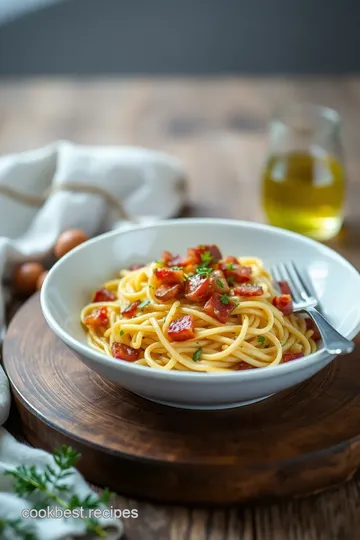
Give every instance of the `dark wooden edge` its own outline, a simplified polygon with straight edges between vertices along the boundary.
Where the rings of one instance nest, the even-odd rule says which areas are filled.
[[[141,499],[178,504],[186,504],[209,507],[230,506],[235,504],[268,503],[277,499],[307,497],[338,486],[351,479],[358,471],[360,460],[360,436],[332,448],[284,462],[277,463],[275,468],[259,467],[244,473],[232,464],[233,490],[227,486],[228,496],[225,500],[222,488],[224,473],[224,464],[220,467],[214,466],[211,486],[209,482],[209,467],[200,475],[197,469],[196,476],[203,476],[198,488],[193,482],[195,465],[171,463],[171,472],[167,462],[141,460],[131,456],[106,453],[97,445],[91,444],[56,427],[34,411],[28,405],[13,389],[13,397],[22,422],[23,431],[28,441],[34,446],[50,451],[64,443],[74,447],[83,455],[77,467],[87,480],[98,485],[103,485],[106,478],[106,486],[124,495]],[[208,497],[204,498],[204,490],[203,483],[209,484]],[[161,496],[157,489],[157,480],[161,475]],[[101,471],[95,466],[100,457],[102,466]],[[176,487],[181,485],[181,490]]]

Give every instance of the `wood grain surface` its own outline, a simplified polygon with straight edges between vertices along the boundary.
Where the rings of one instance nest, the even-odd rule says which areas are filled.
[[[67,139],[86,144],[134,144],[171,152],[181,159],[189,172],[190,184],[188,215],[228,217],[264,221],[259,201],[259,186],[261,170],[266,154],[266,123],[272,109],[285,101],[304,100],[335,107],[341,113],[343,120],[343,139],[349,185],[346,222],[343,232],[329,244],[360,268],[359,234],[360,230],[360,157],[358,138],[360,119],[360,77],[331,78],[228,78],[191,79],[114,79],[92,80],[56,79],[12,80],[0,82],[0,152],[5,153],[34,148],[58,139]],[[356,475],[351,482],[329,492],[301,500],[274,504],[210,510],[148,503],[118,495],[113,505],[119,508],[138,508],[139,519],[124,519],[127,540],[357,540],[360,536],[360,479]],[[8,426],[18,437],[22,436],[20,423],[14,408]]]
[[[84,365],[51,331],[42,315],[38,293],[22,306],[11,322],[3,346],[3,364],[10,381],[26,438],[35,446],[50,450],[62,444],[70,444],[83,454],[80,469],[88,480],[126,494],[159,501],[211,505],[270,500],[281,497],[297,497],[312,494],[346,481],[353,476],[360,464],[360,372],[359,351],[338,359],[311,379],[291,389],[251,406],[221,411],[186,411],[159,405],[138,397],[103,379]]]

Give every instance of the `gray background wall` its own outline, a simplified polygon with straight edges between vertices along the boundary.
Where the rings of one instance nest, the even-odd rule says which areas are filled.
[[[65,0],[28,14],[0,26],[0,76],[38,74],[202,74],[225,73],[277,74],[290,73],[346,73],[360,71],[360,0],[222,0]]]

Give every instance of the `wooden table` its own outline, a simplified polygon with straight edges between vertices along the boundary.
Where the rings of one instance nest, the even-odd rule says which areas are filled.
[[[360,78],[214,78],[192,79],[46,80],[0,81],[0,147],[2,154],[37,147],[59,138],[87,144],[127,144],[159,149],[175,154],[182,160],[189,173],[190,185],[188,215],[237,218],[263,221],[258,188],[261,168],[266,154],[266,121],[272,108],[287,101],[307,100],[337,108],[343,117],[343,137],[349,183],[346,227],[340,236],[330,244],[360,269],[359,233],[360,229],[360,157],[358,129],[360,125]],[[125,519],[126,539],[131,540],[354,540],[360,537],[360,480],[356,475],[348,484],[309,499],[250,508],[206,509],[174,507],[137,501],[118,495],[114,505],[120,508],[138,508],[139,519]],[[17,434],[20,428],[13,419],[8,427]]]

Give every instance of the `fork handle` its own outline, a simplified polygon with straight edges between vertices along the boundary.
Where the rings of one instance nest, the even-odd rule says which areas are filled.
[[[309,314],[316,324],[320,332],[323,342],[324,348],[331,354],[347,354],[353,351],[356,345],[351,341],[344,337],[331,326],[331,325],[315,307],[309,307],[304,310]]]

